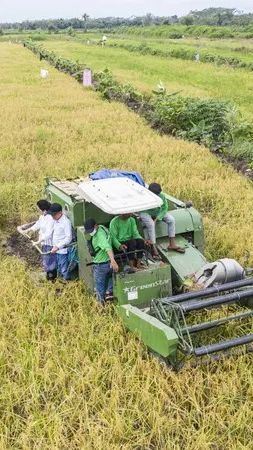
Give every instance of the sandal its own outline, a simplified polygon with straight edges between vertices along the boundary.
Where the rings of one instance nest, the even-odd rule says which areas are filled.
[[[179,247],[172,247],[168,246],[167,249],[171,251],[175,251],[179,253],[184,254],[185,252],[185,248]]]

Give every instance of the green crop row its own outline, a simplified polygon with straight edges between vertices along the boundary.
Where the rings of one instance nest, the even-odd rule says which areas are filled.
[[[232,57],[219,55],[212,53],[201,53],[201,51],[197,51],[192,49],[180,48],[171,48],[166,50],[155,48],[149,47],[146,43],[134,44],[117,42],[113,42],[108,45],[114,47],[121,48],[127,50],[131,52],[135,52],[144,55],[149,55],[162,57],[169,58],[171,57],[186,60],[195,60],[198,53],[201,62],[213,63],[219,65],[226,65],[237,68],[244,68],[253,71],[253,62],[249,62],[241,60],[242,59]]]
[[[115,28],[113,32],[117,34],[127,34],[146,37],[160,37],[170,39],[179,39],[186,36],[205,37],[213,39],[224,39],[237,37],[249,39],[253,38],[253,25],[252,24],[245,26],[223,26],[193,25],[188,26],[184,25],[170,25],[146,26],[142,27],[138,26],[124,27]],[[108,30],[111,34],[112,30]]]
[[[77,62],[58,56],[54,52],[50,51],[35,43],[31,40],[27,40],[22,44],[27,48],[32,51],[42,60],[46,60],[56,68],[61,71],[71,75],[75,77],[79,81],[81,81],[82,73],[81,73],[84,69],[86,65],[81,65]]]
[[[242,126],[238,121],[238,116],[236,108],[229,102],[215,99],[206,99],[180,96],[176,93],[168,95],[162,85],[159,90],[150,94],[143,94],[139,92],[130,84],[123,84],[117,81],[109,70],[104,70],[93,74],[94,82],[94,88],[101,93],[104,99],[118,101],[124,103],[130,108],[144,117],[150,123],[152,127],[163,133],[168,134],[204,145],[213,150],[227,149],[233,147],[235,135],[241,142],[245,129],[249,140],[253,138],[253,132],[252,127],[244,124],[243,130]],[[24,46],[33,51],[41,60],[45,59],[60,71],[67,73],[76,78],[80,83],[85,65],[60,57],[55,52],[50,51],[31,41],[25,41]]]

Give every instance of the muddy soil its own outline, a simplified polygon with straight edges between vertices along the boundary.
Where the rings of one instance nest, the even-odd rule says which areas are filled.
[[[6,239],[4,246],[3,246],[6,254],[12,256],[16,256],[20,258],[26,262],[30,266],[34,268],[41,268],[41,257],[37,251],[33,248],[31,242],[16,232]]]
[[[245,160],[241,159],[234,158],[230,156],[226,156],[221,154],[217,156],[224,162],[233,166],[236,171],[242,173],[248,178],[252,180],[253,180],[253,171],[250,167],[249,169],[248,163]]]

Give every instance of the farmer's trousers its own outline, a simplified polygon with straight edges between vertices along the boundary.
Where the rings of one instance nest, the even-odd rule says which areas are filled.
[[[69,263],[68,253],[64,254],[61,254],[57,253],[57,267],[58,275],[62,278],[67,281],[70,280]]]
[[[142,222],[144,229],[145,234],[147,239],[151,240],[151,244],[156,244],[156,238],[155,225],[154,221],[151,216],[147,213],[140,213],[140,218]],[[168,225],[168,234],[169,238],[175,238],[176,231],[175,228],[175,220],[173,216],[167,213],[162,220]]]
[[[111,269],[110,261],[105,263],[98,264],[94,264],[93,269],[93,273],[95,284],[95,285],[97,300],[102,303],[106,300],[105,299],[106,293],[107,291],[111,293],[113,292],[112,267]]]
[[[49,253],[50,251],[51,253],[52,247],[52,246],[47,245],[43,245],[42,248],[42,252],[50,254],[44,255],[42,257],[43,267],[46,273],[47,280],[50,281],[54,281],[57,276],[57,259],[56,254]]]

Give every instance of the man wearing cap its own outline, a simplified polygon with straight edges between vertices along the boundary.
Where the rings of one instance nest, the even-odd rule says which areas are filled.
[[[55,203],[51,205],[51,206],[47,214],[51,214],[54,220],[53,237],[52,241],[53,247],[51,251],[52,254],[56,254],[57,262],[57,266],[58,274],[66,281],[70,279],[69,267],[68,254],[68,250],[67,246],[71,243],[73,238],[72,233],[72,226],[70,221],[62,211],[62,207],[59,203]]]
[[[84,225],[85,231],[90,236],[90,240],[87,243],[92,258],[93,266],[93,272],[95,284],[97,299],[102,305],[104,303],[107,290],[111,294],[113,290],[112,272],[118,272],[118,265],[114,258],[114,254],[112,250],[111,238],[108,230],[103,225],[98,225],[94,219],[91,218],[86,220]]]

